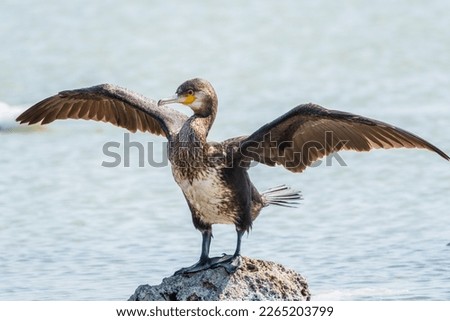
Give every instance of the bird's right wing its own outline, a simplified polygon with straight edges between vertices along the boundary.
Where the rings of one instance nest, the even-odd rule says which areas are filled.
[[[124,88],[108,84],[103,84],[92,87],[63,91],[53,96],[47,98],[39,102],[22,113],[16,120],[21,123],[35,124],[36,123],[46,124],[54,121],[58,119],[81,119],[108,122],[114,125],[125,128],[135,133],[138,130],[164,136],[168,138],[179,130],[188,117],[182,113],[167,107],[160,107],[155,100],[149,99],[139,94]]]

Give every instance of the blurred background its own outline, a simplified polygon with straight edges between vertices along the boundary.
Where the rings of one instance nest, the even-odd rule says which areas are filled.
[[[103,154],[104,144],[118,141],[123,147],[125,131],[107,124],[81,121],[59,121],[48,126],[20,127],[13,121],[18,114],[36,102],[62,90],[107,83],[121,85],[155,99],[170,96],[183,81],[197,76],[210,80],[219,95],[219,113],[209,137],[216,141],[249,133],[301,103],[310,102],[379,119],[418,134],[449,153],[450,91],[450,2],[444,0],[350,1],[119,1],[1,1],[0,6],[0,250],[0,300],[126,300],[140,284],[157,284],[176,270],[197,261],[200,249],[201,235],[193,228],[188,207],[167,166],[156,169],[147,162],[163,160],[163,139],[145,133],[131,134],[130,139],[146,147],[147,156],[132,150],[130,166],[104,167],[101,163],[112,160]],[[450,300],[450,265],[449,164],[435,154],[419,150],[393,150],[364,153],[339,153],[346,166],[333,160],[299,174],[259,165],[249,172],[259,190],[284,183],[302,191],[305,199],[297,209],[266,208],[243,241],[242,255],[279,262],[303,274],[308,280],[314,300]],[[211,255],[234,251],[235,237],[234,226],[216,226]],[[147,161],[139,167],[139,155]]]

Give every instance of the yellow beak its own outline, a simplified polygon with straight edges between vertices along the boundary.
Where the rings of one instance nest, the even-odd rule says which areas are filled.
[[[185,105],[189,105],[193,103],[196,99],[195,95],[186,95],[180,96],[176,94],[174,96],[167,98],[162,99],[158,101],[158,106],[160,106],[173,103],[180,103]]]

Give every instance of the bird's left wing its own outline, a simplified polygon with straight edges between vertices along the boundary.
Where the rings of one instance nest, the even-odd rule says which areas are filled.
[[[349,113],[326,109],[320,106],[312,104],[300,105],[273,121],[265,125],[249,136],[234,139],[228,144],[230,153],[232,152],[233,163],[239,162],[242,166],[248,166],[250,161],[256,161],[271,166],[278,164],[293,172],[300,172],[317,160],[334,152],[344,150],[367,151],[378,148],[424,148],[435,152],[447,160],[450,160],[449,156],[439,149],[425,140],[415,135],[397,127],[379,121]]]
[[[58,119],[79,119],[92,120],[112,123],[114,125],[125,128],[135,133],[138,130],[164,136],[168,138],[179,130],[184,122],[187,120],[187,116],[182,113],[167,107],[160,107],[155,100],[149,99],[139,94],[124,88],[118,86],[107,84],[103,84],[92,87],[63,91],[53,96],[47,98],[39,102],[21,114],[16,120],[22,123],[34,124],[39,122],[46,124]]]

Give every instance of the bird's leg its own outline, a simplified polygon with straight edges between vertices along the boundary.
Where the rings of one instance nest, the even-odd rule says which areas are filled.
[[[212,233],[211,229],[209,229],[207,230],[202,232],[202,248],[200,257],[199,262],[203,262],[206,263],[209,259],[210,244],[211,244]]]
[[[245,232],[246,231],[242,230],[237,229],[237,242],[235,252],[233,255],[224,255],[221,257],[214,258],[210,259],[211,263],[211,268],[222,267],[230,274],[235,272],[237,270],[241,263],[241,258],[240,254],[241,248],[241,243],[242,237]]]
[[[241,247],[241,243],[242,237],[245,232],[237,229],[237,243],[234,255],[232,256],[236,257],[240,256]]]
[[[185,268],[183,268],[175,272],[174,275],[184,274],[185,273],[192,273],[207,269],[211,267],[211,260],[209,257],[209,252],[211,241],[212,236],[212,232],[210,228],[206,230],[202,231],[202,249],[199,261],[195,264],[189,267]]]

